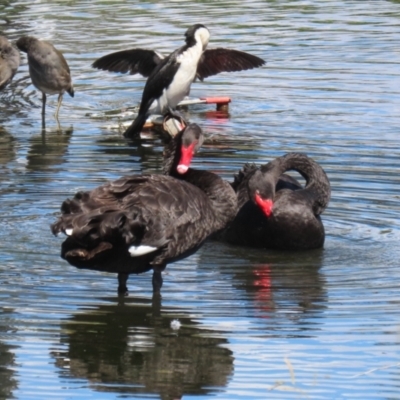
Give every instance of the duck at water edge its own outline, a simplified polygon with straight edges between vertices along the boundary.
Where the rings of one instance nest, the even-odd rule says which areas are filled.
[[[74,90],[71,78],[70,69],[62,53],[49,42],[37,39],[30,36],[22,36],[16,43],[18,48],[23,52],[27,53],[30,77],[34,86],[42,92],[42,120],[44,123],[45,117],[46,95],[58,94],[58,103],[55,115],[56,120],[58,120],[58,114],[61,106],[63,95],[66,91],[72,97],[74,97]]]

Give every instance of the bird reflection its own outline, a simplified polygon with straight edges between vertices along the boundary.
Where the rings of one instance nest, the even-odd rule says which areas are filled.
[[[46,170],[53,166],[62,164],[64,160],[64,156],[67,152],[73,131],[73,126],[63,130],[57,129],[52,130],[48,129],[42,129],[41,134],[33,136],[30,141],[30,147],[27,156],[27,170],[40,171]]]
[[[289,252],[254,249],[224,244],[214,240],[207,243],[200,255],[201,259],[200,264],[210,265],[214,269],[217,265],[223,275],[227,275],[229,280],[237,292],[236,298],[245,297],[248,303],[247,307],[250,313],[264,320],[270,330],[277,330],[290,324],[295,323],[301,331],[309,326],[310,317],[314,324],[319,322],[317,316],[321,317],[326,307],[327,299],[326,283],[323,275],[320,271],[324,257],[324,249],[300,252]]]
[[[300,321],[305,317],[319,315],[326,307],[327,296],[324,279],[320,272],[323,256],[323,251],[319,249],[314,251],[289,253],[285,252],[267,253],[268,264],[254,264],[247,275],[243,276],[246,282],[246,290],[253,293],[255,303],[262,316],[285,312],[287,318],[295,322]]]
[[[255,300],[261,309],[268,312],[272,311],[273,307],[273,294],[272,285],[271,268],[269,264],[264,264],[257,267],[253,269],[253,273],[254,277],[253,284],[255,289]]]
[[[15,362],[15,355],[11,352],[12,347],[0,341],[0,399],[9,399],[14,398],[13,391],[17,388],[18,384],[14,376]],[[3,325],[0,328],[0,337],[3,333],[8,332],[12,329],[9,326]]]
[[[1,364],[0,373],[0,399],[9,399],[13,398],[12,393],[17,387],[17,382],[14,377],[14,373],[13,368],[15,368],[15,356],[10,351],[10,347],[0,342],[0,366]]]
[[[121,137],[111,136],[97,139],[97,151],[109,155],[108,159],[112,161],[116,156],[116,160],[119,164],[123,160],[137,165],[131,166],[136,172],[139,168],[142,173],[158,173],[162,170],[163,162],[162,152],[163,150],[165,137],[159,136],[147,139],[126,141],[126,140],[121,141]]]
[[[9,134],[7,130],[2,127],[0,127],[0,168],[10,162],[14,160],[16,156],[15,144],[15,140],[13,136]]]
[[[198,395],[212,393],[226,386],[233,371],[233,356],[231,351],[220,345],[226,345],[228,340],[218,337],[214,331],[202,329],[179,309],[162,309],[156,297],[152,304],[139,298],[119,299],[119,305],[103,305],[94,310],[78,313],[60,327],[62,331],[61,344],[67,347],[66,352],[52,352],[57,366],[61,368],[63,377],[67,373],[70,377],[87,379],[95,390],[123,393],[148,394],[153,393],[159,395],[161,399],[179,399],[186,394]],[[175,320],[179,320],[180,329],[173,329],[170,324]]]
[[[140,139],[122,140],[120,136],[114,135],[103,136],[96,139],[96,151],[108,155],[108,162],[112,163],[115,159],[119,164],[122,160],[133,163],[133,173],[140,172],[145,174],[158,173],[162,172],[163,159],[161,154],[164,146],[165,141],[168,137],[166,132],[157,127],[146,131],[146,136]],[[228,129],[223,125],[214,124],[205,131],[206,137],[205,141],[200,152],[196,154],[196,158],[193,163],[194,167],[199,164],[200,168],[214,170],[216,163],[209,160],[216,157],[221,160],[222,169],[232,166],[232,161],[236,162],[237,166],[232,171],[230,180],[233,181],[233,176],[242,165],[246,162],[252,161],[257,162],[256,150],[260,147],[260,141],[256,139],[249,141],[247,137],[235,136],[233,138]],[[251,159],[243,157],[246,152]],[[223,113],[220,115],[227,115]]]

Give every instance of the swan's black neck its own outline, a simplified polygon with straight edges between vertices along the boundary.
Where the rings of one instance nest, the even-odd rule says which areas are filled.
[[[181,155],[181,151],[183,131],[181,131],[174,137],[169,139],[164,148],[163,157],[164,157],[163,168],[163,175],[169,175],[176,176],[177,174],[176,169],[178,165]]]
[[[327,176],[322,167],[313,160],[304,154],[300,153],[289,153],[272,161],[266,165],[260,168],[263,173],[267,172],[273,174],[274,183],[276,184],[280,176],[285,172],[290,170],[294,170],[301,174],[306,181],[306,185],[303,190],[311,193],[314,200],[313,209],[316,215],[322,213],[327,206],[330,199],[330,184]]]
[[[178,175],[178,168],[181,174],[188,169],[190,165],[193,156],[202,145],[204,138],[201,128],[196,124],[189,124],[180,132],[165,146],[164,153],[164,174],[165,174],[180,178]]]
[[[181,158],[181,149],[183,144],[187,145],[187,141],[193,144],[194,139],[191,135],[182,136],[188,128],[180,132],[165,145],[164,152],[164,163],[163,172],[180,180],[185,181],[197,187],[205,193],[211,203],[212,211],[214,215],[214,229],[217,230],[224,228],[235,216],[237,211],[237,196],[231,185],[222,179],[217,175],[208,171],[205,171],[189,168],[186,173],[180,174],[176,171]],[[198,148],[201,144],[203,139],[200,137],[197,142]]]

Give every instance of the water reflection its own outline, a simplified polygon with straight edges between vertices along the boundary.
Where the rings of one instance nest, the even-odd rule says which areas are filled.
[[[14,372],[12,368],[15,366],[15,358],[14,354],[10,350],[10,346],[0,342],[0,399],[8,399],[13,398],[12,393],[17,387],[17,382],[14,376]]]
[[[14,376],[15,360],[15,356],[12,352],[12,347],[4,343],[0,339],[0,399],[8,399],[12,398],[13,391],[18,387],[17,381]],[[0,338],[2,338],[6,333],[11,331],[10,327],[6,325],[0,325]],[[6,312],[3,310],[0,311],[0,316],[2,319],[2,323],[7,323]]]
[[[73,127],[72,126],[65,129],[42,129],[41,134],[33,136],[30,140],[30,147],[27,156],[27,170],[36,171],[41,171],[46,170],[53,166],[62,164],[64,161],[64,156],[66,155],[73,131]]]
[[[253,302],[255,315],[264,319],[269,329],[276,330],[290,322],[300,325],[306,319],[321,317],[327,306],[327,293],[325,277],[320,271],[324,258],[324,249],[301,252],[290,252],[272,251],[253,249],[249,250],[241,247],[227,246],[228,257],[233,257],[234,267],[226,271],[231,274],[233,270],[232,280],[234,287],[241,291],[245,291],[247,297]],[[316,329],[308,325],[300,330]],[[319,320],[313,320],[314,325]]]
[[[250,141],[247,137],[239,135],[232,137],[224,126],[219,126],[210,128],[203,122],[199,123],[206,135],[205,141],[202,147],[193,160],[193,168],[206,169],[214,171],[218,167],[217,173],[227,173],[226,177],[229,181],[233,181],[233,176],[242,167],[245,162],[255,162],[261,164],[266,163],[271,160],[261,157],[257,154],[257,150],[260,146],[260,141],[256,139]],[[162,153],[165,143],[168,139],[165,132],[157,129],[153,131],[146,131],[146,136],[139,139],[127,140],[116,135],[102,137],[96,138],[97,147],[96,151],[100,153],[108,155],[108,161],[113,162],[114,158],[117,163],[126,162],[139,162],[141,173],[154,173],[162,171],[163,160]],[[221,164],[215,163],[215,156],[222,160]],[[248,153],[247,158],[244,157],[243,152]]]
[[[52,353],[56,360],[56,365],[62,369],[62,376],[87,379],[95,390],[137,394],[152,393],[157,394],[163,399],[178,399],[187,394],[197,395],[211,393],[225,387],[233,371],[233,356],[231,351],[222,346],[226,344],[228,340],[218,337],[214,331],[202,329],[189,317],[177,309],[161,309],[161,305],[155,299],[153,303],[137,298],[131,298],[114,305],[103,305],[94,310],[78,313],[62,325],[61,343],[68,348],[65,352]],[[171,322],[178,317],[181,326],[179,330],[171,329]]]
[[[140,167],[133,167],[136,169],[140,169],[142,173],[148,173],[161,172],[163,163],[162,151],[166,138],[160,135],[150,138],[129,140],[116,136],[107,137],[96,140],[98,147],[97,151],[107,155],[109,160],[116,159],[116,162],[120,163],[121,159],[125,160],[129,163],[139,163]]]
[[[16,154],[15,145],[15,140],[12,135],[10,135],[8,131],[4,128],[0,126],[0,165],[1,163],[0,169],[4,164],[4,166],[11,161],[15,159]]]
[[[63,134],[51,130],[56,123],[49,114],[45,138],[40,134],[40,96],[30,81],[26,57],[12,83],[0,97],[0,145],[2,216],[0,239],[2,267],[13,283],[3,286],[2,304],[24,310],[16,315],[17,330],[0,336],[0,398],[114,398],[117,392],[142,398],[207,392],[201,399],[215,395],[206,385],[222,385],[224,392],[217,397],[228,399],[299,398],[398,398],[400,380],[396,368],[376,369],[396,364],[399,352],[398,265],[400,156],[398,143],[399,107],[399,0],[368,2],[331,0],[326,2],[266,1],[229,2],[218,8],[215,2],[136,2],[133,8],[124,1],[106,1],[11,1],[0,3],[4,34],[14,41],[24,33],[53,41],[66,54],[77,89],[76,99],[64,103]],[[134,46],[133,41],[145,48],[167,50],[180,46],[184,28],[200,21],[210,27],[213,47],[228,47],[256,53],[268,60],[267,67],[238,75],[221,74],[203,84],[197,81],[192,85],[191,96],[231,96],[229,118],[209,118],[211,106],[188,107],[188,119],[204,128],[208,138],[193,166],[222,173],[229,181],[246,160],[262,164],[289,151],[304,152],[321,162],[330,177],[335,194],[324,218],[327,236],[322,253],[292,254],[233,249],[220,243],[207,243],[194,257],[173,265],[165,288],[164,301],[178,310],[162,310],[159,317],[148,303],[129,297],[123,308],[98,299],[91,310],[83,310],[105,292],[112,296],[115,277],[71,268],[62,259],[48,228],[65,197],[129,173],[160,172],[162,144],[159,138],[142,140],[139,148],[127,144],[116,131],[107,130],[106,125],[117,121],[116,117],[96,119],[88,117],[138,104],[145,80],[98,72],[90,64],[100,55]],[[283,357],[292,359],[298,392],[290,391],[292,385],[268,391],[276,381],[291,382]],[[191,362],[206,377],[202,380],[187,364],[186,376],[174,376],[170,368],[183,368],[178,355],[182,343],[182,362]],[[59,335],[60,318],[62,331],[60,350],[65,352],[49,358],[47,349]],[[135,292],[150,297],[146,273],[135,281]],[[184,326],[176,335],[168,326],[171,319],[178,317]],[[214,380],[200,354],[219,370]],[[73,136],[65,133],[65,127],[73,123]],[[10,343],[29,348],[18,351],[9,347]],[[191,314],[182,317],[182,303]],[[219,331],[219,336],[196,325],[207,328]],[[232,353],[224,348],[227,336]]]

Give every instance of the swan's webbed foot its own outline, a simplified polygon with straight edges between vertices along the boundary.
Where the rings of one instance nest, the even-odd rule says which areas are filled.
[[[121,296],[127,296],[128,294],[128,289],[126,284],[129,277],[129,274],[125,273],[118,273],[118,284],[119,282],[118,291],[118,295]]]

